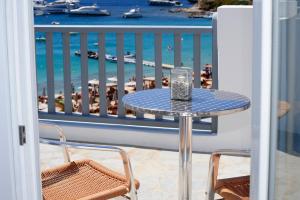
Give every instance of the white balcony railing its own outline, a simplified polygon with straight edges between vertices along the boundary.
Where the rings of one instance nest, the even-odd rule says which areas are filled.
[[[61,25],[57,26],[41,25],[35,26],[35,32],[41,33],[45,33],[46,41],[46,65],[47,81],[48,111],[39,113],[40,119],[51,119],[77,121],[94,122],[116,124],[124,124],[148,126],[177,127],[179,123],[174,123],[173,120],[163,120],[161,116],[156,116],[154,120],[144,118],[142,114],[137,113],[135,118],[126,116],[125,110],[121,102],[118,104],[117,113],[117,117],[108,115],[107,110],[106,90],[105,45],[105,37],[106,33],[116,33],[117,77],[117,81],[118,99],[122,99],[125,93],[124,88],[124,33],[133,33],[135,36],[135,46],[136,56],[135,60],[136,66],[135,74],[136,78],[136,91],[143,90],[143,34],[148,33],[154,34],[154,53],[155,57],[154,61],[155,69],[155,88],[162,88],[162,72],[163,68],[162,59],[162,34],[167,33],[174,34],[174,66],[180,66],[182,58],[181,51],[182,45],[181,36],[186,33],[193,34],[193,59],[194,81],[194,87],[201,87],[201,35],[204,33],[212,35],[212,63],[213,67],[212,74],[213,83],[212,87],[217,89],[217,82],[218,78],[217,71],[217,58],[216,25],[216,20],[213,20],[213,26],[80,26],[76,25],[68,26]],[[87,37],[88,33],[98,33],[98,48],[99,88],[99,115],[90,115],[89,105],[88,74],[88,55],[83,53],[88,51]],[[72,113],[72,94],[71,73],[70,50],[70,32],[78,32],[80,35],[80,48],[81,56],[80,60],[81,66],[81,87],[82,113],[78,114]],[[64,112],[56,112],[55,103],[54,72],[53,51],[53,33],[62,33],[63,63],[64,103]],[[217,121],[212,119],[212,122],[202,122],[195,123],[195,128],[207,130],[211,130],[216,128]]]

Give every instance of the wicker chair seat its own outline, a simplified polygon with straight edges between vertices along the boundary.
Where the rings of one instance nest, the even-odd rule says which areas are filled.
[[[240,176],[242,177],[238,177],[223,179],[218,179],[215,187],[215,191],[225,199],[223,200],[249,200],[250,182],[250,176]]]
[[[108,199],[127,194],[129,192],[130,188],[129,182],[127,181],[126,177],[103,166],[91,160],[81,160],[75,161],[41,172],[42,180],[43,200],[103,200]],[[139,182],[135,181],[136,188],[140,187],[139,186]]]

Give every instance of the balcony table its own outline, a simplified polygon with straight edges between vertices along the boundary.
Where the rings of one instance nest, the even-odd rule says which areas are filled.
[[[250,99],[244,96],[236,93],[217,90],[213,90],[194,88],[192,92],[192,101],[178,101],[170,99],[170,89],[157,89],[145,90],[125,95],[122,100],[126,108],[139,112],[145,113],[165,115],[179,117],[179,132],[180,136],[179,153],[179,200],[191,200],[192,176],[192,123],[193,117],[209,117],[223,115],[241,111],[248,109],[250,106]]]

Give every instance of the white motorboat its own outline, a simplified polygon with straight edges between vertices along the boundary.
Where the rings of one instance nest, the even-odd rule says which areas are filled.
[[[110,12],[108,10],[102,9],[96,5],[91,5],[93,6],[83,6],[76,9],[71,9],[69,12],[69,14],[74,15],[90,15],[105,16],[109,16],[110,14]]]
[[[123,18],[140,18],[142,17],[142,13],[140,12],[140,8],[133,8],[135,9],[130,9],[127,13],[126,11],[123,15]]]
[[[34,10],[34,15],[37,16],[41,16],[45,14],[46,14],[44,10]]]
[[[34,10],[41,10],[45,8],[47,2],[43,0],[34,0],[33,3]]]
[[[34,15],[36,15],[37,16],[45,14],[46,3],[47,3],[46,1],[42,0],[35,0],[33,1]]]
[[[80,1],[78,0],[56,0],[56,1],[46,4],[46,6],[45,10],[49,13],[57,13],[55,14],[62,13],[67,13],[70,9],[74,9],[79,8],[79,5]]]
[[[51,24],[54,25],[59,25],[61,23],[57,21],[52,21]]]
[[[46,40],[46,38],[42,36],[38,36],[40,37],[36,37],[35,40],[38,42],[45,42]]]
[[[184,5],[179,1],[173,0],[149,0],[148,3],[149,1],[149,5],[154,6],[180,6]]]
[[[213,17],[213,12],[211,12],[205,15],[203,15],[203,18],[208,19],[212,19]]]

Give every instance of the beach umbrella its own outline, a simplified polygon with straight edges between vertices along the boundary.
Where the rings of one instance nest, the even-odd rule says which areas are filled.
[[[143,80],[146,81],[155,81],[155,77],[144,77]]]
[[[48,105],[44,103],[40,103],[39,101],[39,110],[46,110],[48,107]]]
[[[88,82],[88,83],[92,85],[99,85],[99,80],[95,79],[91,80]]]
[[[113,87],[118,85],[115,83],[106,83],[106,87]]]
[[[106,80],[113,82],[117,82],[117,77],[111,77]]]
[[[126,83],[125,82],[125,86],[129,86],[128,87],[132,86],[136,86],[136,82],[135,81],[131,81]]]

